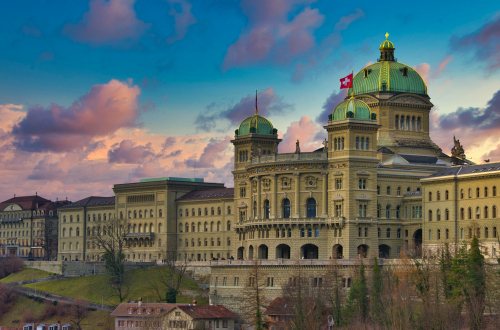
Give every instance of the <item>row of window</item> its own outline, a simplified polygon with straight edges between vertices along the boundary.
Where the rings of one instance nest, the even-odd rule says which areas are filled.
[[[483,190],[483,196],[481,196],[481,189],[477,186],[475,190],[475,195],[474,197],[477,198],[485,197],[485,198],[489,197],[489,187],[484,187]],[[468,188],[467,193],[468,198],[473,198],[473,191],[472,188]],[[492,197],[496,197],[497,195],[497,190],[496,186],[492,186]],[[438,189],[438,191],[436,191],[436,200],[439,201],[441,200],[441,193]],[[433,199],[433,192],[429,190],[428,195],[428,201],[432,201]],[[464,189],[460,189],[460,199],[464,199],[465,198]],[[444,197],[445,201],[449,199],[449,191],[445,190]]]
[[[7,211],[8,212],[4,212],[0,213],[0,220],[12,220],[25,218],[29,218],[30,216],[30,211],[11,212]],[[43,210],[35,210],[32,212],[33,216],[41,216],[45,215],[45,211]],[[49,210],[48,214],[49,216],[53,216],[53,211]]]
[[[128,218],[128,219],[147,218],[148,218],[148,213],[150,218],[154,218],[154,210],[152,209],[145,209],[144,211],[142,210],[129,210],[127,214]],[[163,210],[159,208],[158,213],[158,217],[163,217]],[[120,219],[123,219],[123,211],[120,211]],[[109,215],[109,219],[111,219],[111,212]],[[105,214],[104,216],[104,220],[106,220]]]
[[[396,189],[396,196],[401,196],[402,190],[402,189],[399,185]],[[392,186],[387,186],[386,189],[386,195],[391,195],[392,188],[390,187]],[[377,195],[381,195],[381,187],[379,186],[377,186]],[[409,187],[407,187],[406,190],[407,193],[411,192],[411,188]],[[420,192],[420,188],[417,188],[416,191],[419,192]]]
[[[488,206],[484,206],[482,216],[483,219],[489,219],[490,214],[489,211],[490,210]],[[481,207],[476,207],[474,215],[476,220],[481,218]],[[491,207],[491,218],[497,218],[497,208],[495,205]],[[467,219],[473,219],[473,211],[472,207],[467,207]],[[460,220],[465,220],[465,209],[460,207]],[[442,217],[440,209],[436,209],[436,221],[440,221]],[[445,209],[444,214],[444,220],[449,220],[450,216],[450,212],[449,209]],[[433,210],[428,210],[428,221],[433,221]]]
[[[184,241],[184,246],[187,247],[191,246],[192,247],[199,246],[197,247],[205,246],[205,247],[209,246],[209,239],[205,238],[203,241],[203,245],[202,246],[202,241],[199,237],[196,241],[193,237],[190,242],[187,238]],[[210,246],[221,246],[222,244],[222,239],[218,237],[215,239],[210,237]],[[227,246],[231,246],[231,240],[228,236],[226,244]],[[182,243],[182,239],[179,239],[179,245],[183,244]],[[188,243],[191,242],[191,245]],[[197,241],[197,245],[195,244]]]
[[[30,231],[28,230],[26,231],[4,231],[0,232],[0,237],[15,237],[17,238],[25,236],[25,237],[29,235]],[[46,231],[42,229],[40,230],[32,230],[32,235],[35,236],[43,236],[45,232]]]
[[[205,221],[202,226],[202,222],[198,222],[197,225],[193,222],[191,224],[191,227],[189,223],[184,224],[180,223],[179,224],[179,232],[182,233],[184,228],[184,230],[187,234],[191,228],[191,232],[212,232],[216,231],[214,230],[215,228],[217,232],[221,231],[222,227],[222,223],[223,222],[219,221],[215,224],[213,221],[209,223]],[[231,221],[227,221],[226,226],[226,230],[229,231],[231,230]]]
[[[421,131],[422,129],[422,120],[420,116],[399,115],[395,115],[395,129],[401,130],[416,131]]]
[[[179,209],[179,217],[187,216],[202,216],[202,208],[198,208],[196,213],[196,209],[194,208],[191,209],[191,213],[190,214],[189,209],[186,208],[184,213],[182,209]],[[215,212],[215,208],[211,206],[210,211],[210,215],[212,216],[216,215]],[[221,207],[217,207],[217,214],[218,216],[222,215],[222,209]],[[226,215],[231,215],[231,206],[227,206]],[[208,216],[209,212],[207,207],[205,207],[204,210],[204,216]]]
[[[490,238],[490,227],[485,227],[483,228],[479,227],[475,228],[475,232],[470,226],[467,231],[468,231],[467,237],[463,237],[466,229],[460,227],[460,239],[466,239],[464,238],[470,239],[474,236],[478,238]],[[447,227],[444,231],[442,238],[442,233],[441,229],[436,229],[436,240],[446,239],[450,239],[450,231]],[[498,233],[497,232],[497,227],[492,227],[491,238],[497,238]],[[428,239],[431,240],[433,239],[433,230],[429,228],[428,233]]]
[[[317,207],[316,200],[311,197],[306,200],[306,218],[312,218],[316,217],[316,211]],[[281,203],[282,218],[290,218],[291,212],[291,203],[288,198],[284,198]],[[266,198],[263,203],[263,219],[270,219],[270,201]],[[253,214],[255,218],[258,217],[257,208],[257,201],[253,201]],[[240,213],[240,219],[244,214]]]

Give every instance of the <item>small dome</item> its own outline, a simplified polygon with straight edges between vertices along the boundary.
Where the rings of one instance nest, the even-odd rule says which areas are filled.
[[[386,32],[385,36],[386,38],[380,45],[379,49],[382,50],[390,49],[394,50],[395,48],[394,43],[389,40],[388,41],[389,33]]]
[[[236,136],[244,136],[249,134],[270,135],[274,135],[278,133],[274,128],[271,122],[265,118],[257,114],[256,114],[249,117],[242,121],[239,127],[236,131]]]
[[[351,97],[351,98],[340,103],[336,106],[331,116],[330,115],[330,120],[335,121],[348,119],[365,120],[372,120],[371,112],[369,107],[366,103],[361,100]]]

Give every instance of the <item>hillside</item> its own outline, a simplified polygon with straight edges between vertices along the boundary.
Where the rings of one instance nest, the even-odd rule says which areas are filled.
[[[109,283],[107,275],[97,275],[93,276],[86,276],[49,281],[38,283],[32,283],[24,286],[38,290],[62,296],[86,300],[97,304],[112,305],[117,305],[119,300],[115,292]],[[143,269],[136,269],[126,272],[125,285],[127,294],[125,300],[137,300],[141,298],[145,302],[157,302],[163,300],[165,295],[161,287],[161,273],[166,271],[166,267],[152,267]],[[197,300],[199,304],[207,304],[208,300],[207,295],[200,289],[195,281],[186,277],[183,282],[181,288],[181,293],[178,297],[178,302],[183,303],[190,303],[193,299]]]

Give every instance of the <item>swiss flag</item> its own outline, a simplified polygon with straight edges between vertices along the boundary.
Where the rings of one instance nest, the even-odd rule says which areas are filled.
[[[347,76],[340,79],[340,89],[351,88],[352,88],[353,84],[353,73],[352,73],[348,75]]]

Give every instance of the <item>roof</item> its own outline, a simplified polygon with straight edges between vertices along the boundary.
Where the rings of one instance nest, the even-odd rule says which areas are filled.
[[[467,165],[455,166],[448,168],[444,169],[438,172],[428,177],[430,178],[434,177],[449,176],[459,176],[473,174],[485,173],[497,171],[500,171],[500,162],[495,163],[489,163],[478,165]]]
[[[269,304],[264,313],[266,315],[278,315],[293,316],[294,314],[293,309],[286,299],[282,297],[277,297],[279,298],[276,298]]]
[[[277,133],[273,126],[271,122],[265,118],[257,114],[255,114],[243,120],[235,133],[236,136],[243,136],[251,134],[270,135],[276,135]]]
[[[194,319],[237,319],[238,315],[233,312],[225,307],[221,305],[180,305],[176,306]]]
[[[351,97],[351,98],[340,103],[334,109],[332,114],[329,119],[334,121],[339,120],[344,120],[350,118],[358,120],[371,120],[371,112],[369,107],[364,101],[357,99]]]
[[[11,204],[16,204],[20,206],[24,210],[30,210],[37,209],[52,203],[51,201],[40,196],[36,195],[29,196],[17,196],[10,199],[4,201],[0,203],[0,210],[2,210],[6,207]]]
[[[438,160],[438,158],[434,156],[411,155],[410,155],[400,154],[400,156],[410,163],[419,164],[435,164]]]
[[[120,303],[110,315],[114,317],[156,317],[159,315],[163,315],[180,305],[175,304],[163,303]]]
[[[194,190],[188,193],[177,199],[178,201],[193,200],[213,199],[228,198],[234,198],[234,188],[215,188],[217,189],[198,190]]]
[[[201,178],[193,178],[173,177],[161,177],[159,178],[144,178],[139,181],[142,182],[148,182],[165,181],[169,181],[186,182],[190,182],[203,183],[205,179]]]
[[[106,197],[94,196],[90,196],[75,202],[68,205],[63,206],[62,209],[71,208],[75,208],[93,206],[101,206],[114,205],[115,203],[115,197]]]

